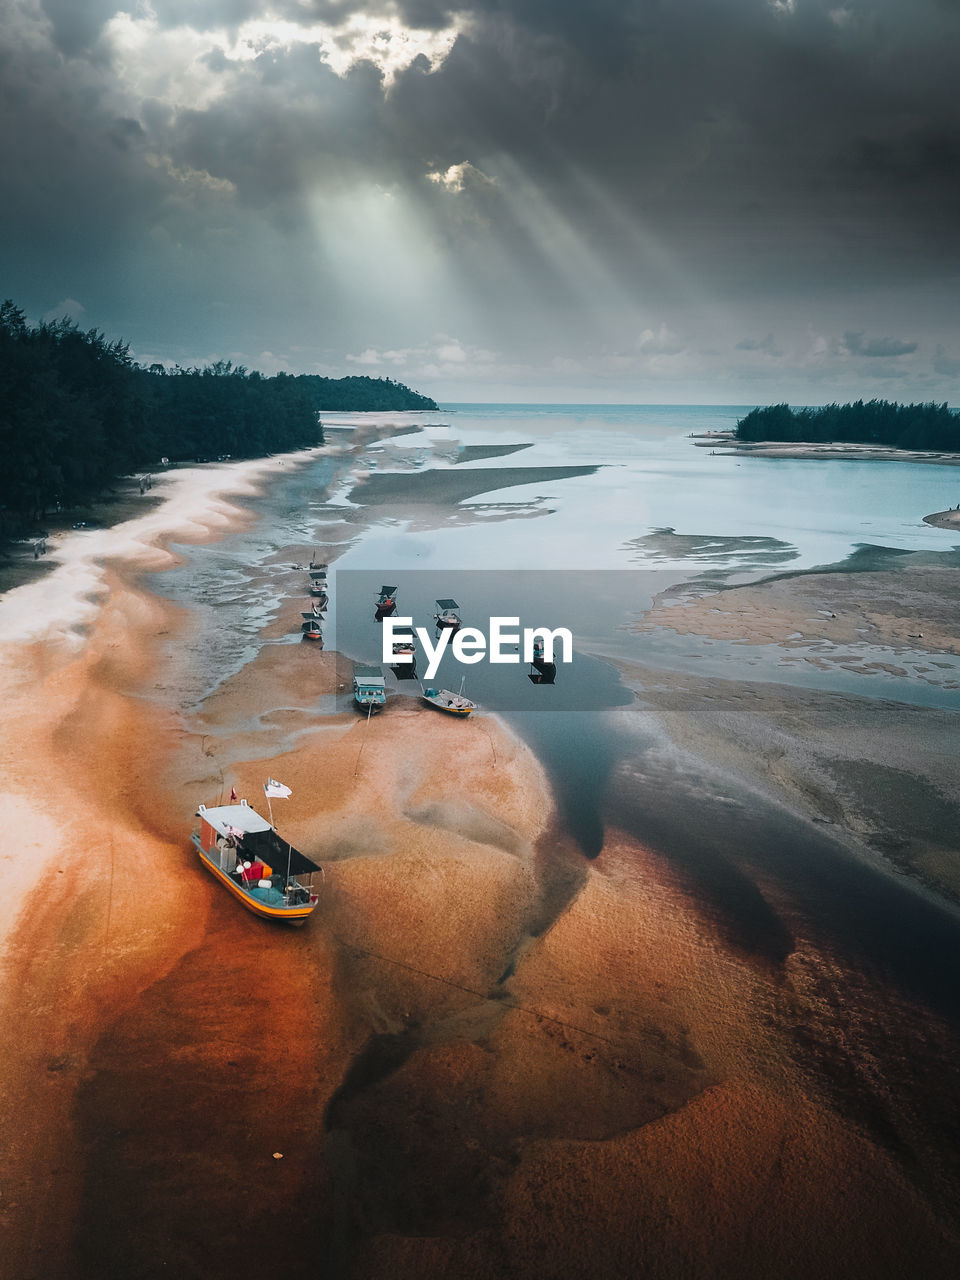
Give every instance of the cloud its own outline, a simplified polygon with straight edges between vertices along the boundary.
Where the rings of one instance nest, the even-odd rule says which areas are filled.
[[[960,359],[949,356],[942,345],[937,345],[933,366],[935,372],[944,376],[952,378],[960,375]]]
[[[64,317],[78,324],[86,314],[86,310],[82,304],[75,299],[69,297],[62,300],[43,315],[44,322],[51,322]]]
[[[772,332],[762,339],[754,339],[746,338],[736,343],[736,349],[751,352],[759,352],[772,357],[780,357],[783,353],[777,346]]]
[[[953,89],[957,14],[946,4],[872,0],[871,5],[688,0],[683,6],[611,0],[164,0],[2,0],[3,109],[0,113],[0,259],[6,290],[34,315],[58,298],[82,298],[90,322],[175,361],[198,351],[288,352],[302,346],[304,363],[380,369],[489,369],[477,353],[498,351],[498,365],[585,378],[610,354],[630,399],[651,368],[677,379],[685,361],[716,381],[737,375],[880,377],[884,362],[921,376],[910,352],[960,349],[960,331],[948,282],[960,275],[960,103]],[[440,357],[433,333],[455,334],[466,359]],[[798,326],[820,335],[849,333],[816,351]],[[926,376],[951,377],[947,355]],[[914,333],[915,340],[864,335]]]
[[[433,171],[426,174],[427,179],[449,192],[457,194],[461,192],[469,185],[489,187],[495,185],[494,181],[473,165],[468,162],[451,165],[444,171]]]
[[[639,351],[647,355],[676,355],[684,351],[685,345],[680,339],[665,323],[661,322],[657,329],[647,328],[640,333],[636,344]]]
[[[846,331],[843,337],[843,347],[851,355],[872,358],[884,358],[897,357],[911,353],[917,350],[919,343],[888,337],[865,340],[863,331]]]
[[[367,348],[357,355],[349,354],[345,357],[347,361],[358,365],[367,366],[376,366],[382,363],[384,358],[379,352],[372,348]]]

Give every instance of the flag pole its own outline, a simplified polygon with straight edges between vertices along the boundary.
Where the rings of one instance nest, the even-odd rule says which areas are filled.
[[[269,793],[266,793],[266,788],[265,792],[268,804],[268,811],[270,819],[270,824],[273,829],[274,826],[274,821],[272,811],[272,802]]]

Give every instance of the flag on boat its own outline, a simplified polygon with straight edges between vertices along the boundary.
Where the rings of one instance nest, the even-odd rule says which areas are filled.
[[[232,803],[235,803],[238,799],[235,787],[231,787],[230,799]]]
[[[265,796],[273,798],[288,798],[292,793],[290,788],[275,779],[269,778],[264,786]]]

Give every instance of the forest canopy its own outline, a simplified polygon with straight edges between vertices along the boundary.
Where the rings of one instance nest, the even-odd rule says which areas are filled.
[[[882,400],[860,401],[852,403],[811,408],[792,408],[786,403],[753,410],[737,422],[736,435],[740,441],[843,442],[876,444],[906,449],[946,451],[960,451],[960,415],[945,404],[928,403],[904,405]]]
[[[110,342],[96,329],[83,332],[67,318],[31,326],[11,300],[0,304],[0,526],[6,533],[55,509],[75,507],[93,498],[120,476],[156,467],[163,456],[173,461],[256,456],[323,443],[320,411],[437,409],[434,401],[390,380],[358,376],[339,379],[282,373],[269,377],[222,360],[203,368],[142,367],[133,360],[124,341]]]

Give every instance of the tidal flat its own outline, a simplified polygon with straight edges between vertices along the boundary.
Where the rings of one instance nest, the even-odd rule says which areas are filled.
[[[80,635],[35,634],[36,610],[23,610],[24,638],[4,631],[4,759],[13,836],[5,855],[4,1016],[20,1029],[0,1069],[8,1261],[16,1278],[120,1275],[424,1277],[953,1276],[958,1241],[960,1032],[954,693],[948,686],[955,567],[902,557],[880,580],[839,572],[716,587],[683,552],[721,539],[770,537],[769,554],[816,567],[800,531],[735,531],[704,509],[673,524],[692,544],[657,543],[657,582],[667,553],[675,586],[609,632],[603,705],[573,711],[487,707],[465,724],[435,716],[394,685],[383,713],[367,725],[350,704],[351,645],[375,630],[371,617],[338,620],[342,653],[297,643],[304,562],[313,556],[362,570],[441,555],[459,592],[451,547],[466,539],[486,569],[510,571],[501,539],[559,567],[568,561],[578,502],[598,513],[591,534],[602,566],[636,563],[637,494],[647,492],[646,530],[666,528],[668,494],[616,469],[617,443],[588,443],[607,467],[557,482],[557,513],[489,525],[465,501],[449,531],[427,540],[388,511],[337,523],[365,465],[362,446],[324,462],[276,463],[229,505],[228,473],[216,509],[198,492],[186,545],[182,507],[158,546],[116,546]],[[188,839],[193,812],[234,787],[256,807],[266,775],[292,787],[276,818],[281,831],[325,866],[321,905],[304,930],[284,932],[247,915],[198,868]],[[875,694],[924,680],[842,668],[843,690],[817,685],[829,674],[812,662],[805,684],[759,678],[747,658],[760,639],[788,662],[808,660],[800,639],[855,647],[861,616],[911,655],[922,631],[938,705]],[[719,645],[724,662],[654,662],[653,638],[666,631],[683,644]],[[603,512],[628,478],[631,497],[609,546]],[[846,630],[793,638],[797,614]],[[529,471],[559,458],[540,442]],[[715,633],[742,606],[743,622],[731,636]],[[553,691],[571,699],[573,675]]]

